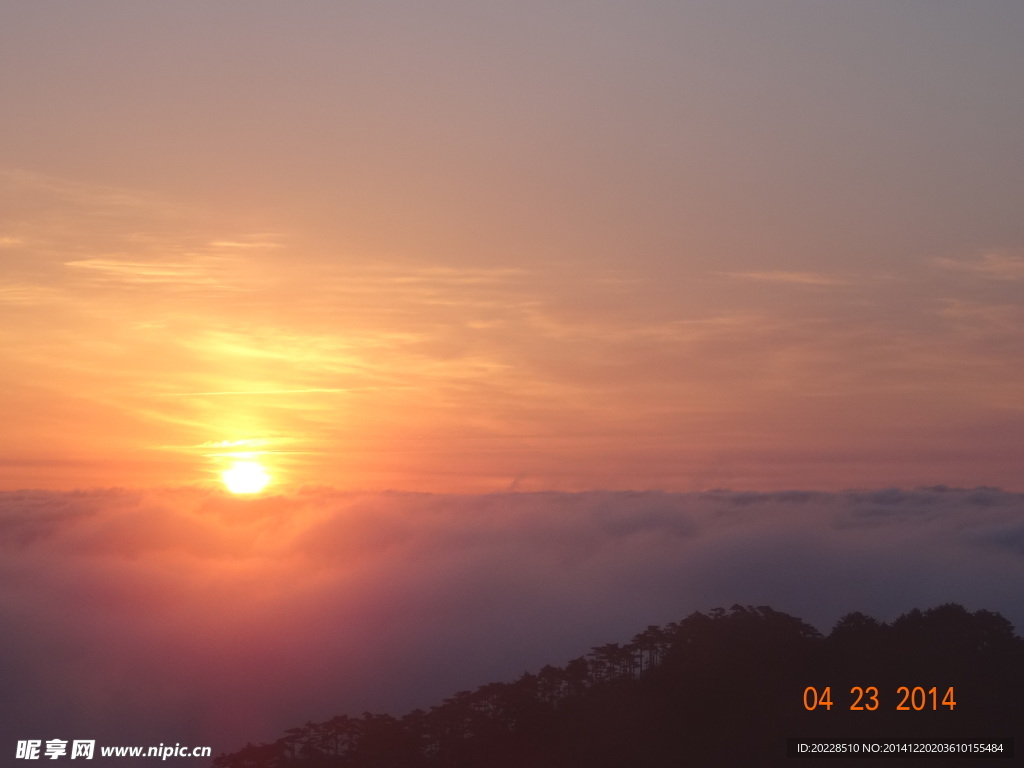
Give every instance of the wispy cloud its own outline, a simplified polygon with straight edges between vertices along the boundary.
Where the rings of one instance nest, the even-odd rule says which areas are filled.
[[[45,286],[29,284],[9,283],[0,283],[0,304],[22,305],[28,307],[36,307],[40,305],[56,301],[59,296],[59,292],[52,288]]]
[[[280,235],[256,234],[244,240],[216,240],[210,243],[211,248],[243,249],[258,248],[281,248]]]
[[[184,397],[217,396],[256,395],[284,395],[318,393],[341,393],[357,391],[357,388],[305,388],[301,389],[263,389],[228,391],[210,391],[198,392],[164,393],[159,396],[163,397]]]
[[[337,253],[274,224],[230,228],[141,194],[45,179],[0,177],[0,196],[15,208],[30,197],[36,206],[2,234],[26,243],[2,250],[6,278],[0,290],[0,335],[11,360],[4,381],[23,384],[24,404],[11,407],[7,424],[40,454],[56,449],[47,421],[28,415],[64,403],[61,432],[101,432],[120,446],[94,455],[108,462],[108,475],[61,479],[68,484],[117,481],[117,462],[154,447],[267,434],[285,434],[320,457],[344,450],[353,487],[455,489],[505,488],[511,477],[527,472],[527,488],[640,487],[693,488],[708,465],[758,443],[766,456],[805,438],[821,456],[821,433],[804,426],[812,402],[836,443],[865,440],[862,414],[881,414],[919,447],[932,444],[935,431],[950,429],[939,399],[955,400],[976,424],[1013,405],[1021,368],[1017,316],[1000,300],[949,295],[941,313],[875,273],[742,269],[673,282],[615,268],[418,259]],[[892,441],[880,434],[857,448],[873,468],[835,470],[829,488],[848,470],[858,482],[909,481],[888,473]],[[996,462],[987,454],[975,481],[1009,483],[1010,458]],[[775,471],[761,465],[743,485],[760,488]],[[795,464],[786,478],[772,477],[770,488],[790,483],[804,468]],[[944,479],[934,472],[909,475],[910,483]],[[331,468],[309,462],[303,480]],[[10,473],[0,479],[9,486],[30,481]],[[379,457],[389,450],[394,458],[386,472]],[[1005,258],[986,267],[1012,272]],[[180,480],[210,469],[193,466]]]
[[[956,259],[943,257],[935,259],[933,263],[942,268],[959,272],[968,273],[992,280],[1014,281],[1024,279],[1024,256],[1010,253],[995,252],[982,255],[972,259]]]
[[[149,261],[104,258],[87,259],[65,262],[66,266],[77,269],[88,270],[98,275],[100,279],[118,282],[151,286],[160,284],[211,287],[223,289],[237,289],[237,287],[226,284],[222,275],[216,274],[223,271],[223,263],[207,258],[191,262]]]
[[[831,286],[850,285],[850,280],[821,273],[807,272],[775,271],[744,271],[740,272],[718,272],[717,274],[737,279],[802,285],[825,286]]]

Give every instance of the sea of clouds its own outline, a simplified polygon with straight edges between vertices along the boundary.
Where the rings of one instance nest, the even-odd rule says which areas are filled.
[[[1024,495],[988,489],[937,489],[760,493],[722,491],[686,494],[651,492],[515,493],[469,496],[308,490],[284,496],[241,498],[201,489],[0,492],[0,748],[13,750],[16,739],[97,739],[100,744],[209,744],[216,753],[279,736],[286,727],[366,711],[400,713],[493,680],[509,680],[549,663],[559,665],[599,644],[627,641],[649,624],[662,624],[721,605],[766,605],[802,618],[826,633],[843,614],[859,610],[889,621],[908,609],[950,602],[1002,612],[1022,632],[1024,614]]]

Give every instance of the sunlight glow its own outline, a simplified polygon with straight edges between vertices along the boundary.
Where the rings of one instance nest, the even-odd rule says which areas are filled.
[[[259,463],[252,461],[238,461],[222,473],[223,482],[229,491],[236,494],[243,494],[258,493],[269,483],[270,477],[265,470]]]

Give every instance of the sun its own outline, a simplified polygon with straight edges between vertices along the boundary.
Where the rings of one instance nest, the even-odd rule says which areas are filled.
[[[259,463],[252,461],[237,461],[228,469],[222,472],[222,478],[225,485],[230,492],[237,494],[245,494],[258,493],[269,483],[270,477],[265,470]]]

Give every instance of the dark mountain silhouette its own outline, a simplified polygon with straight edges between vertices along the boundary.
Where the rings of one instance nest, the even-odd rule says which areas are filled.
[[[664,627],[651,625],[626,644],[603,644],[562,667],[548,666],[508,683],[491,683],[458,693],[428,711],[416,710],[399,718],[371,713],[292,728],[274,743],[247,746],[214,759],[215,768],[583,768],[800,765],[801,761],[787,757],[787,738],[810,740],[986,743],[1019,737],[1024,729],[1024,642],[1001,615],[983,610],[972,613],[953,603],[926,610],[912,610],[888,625],[856,612],[843,617],[827,637],[797,618],[766,607],[736,606],[693,615]],[[956,760],[956,765],[972,765],[985,755]]]

